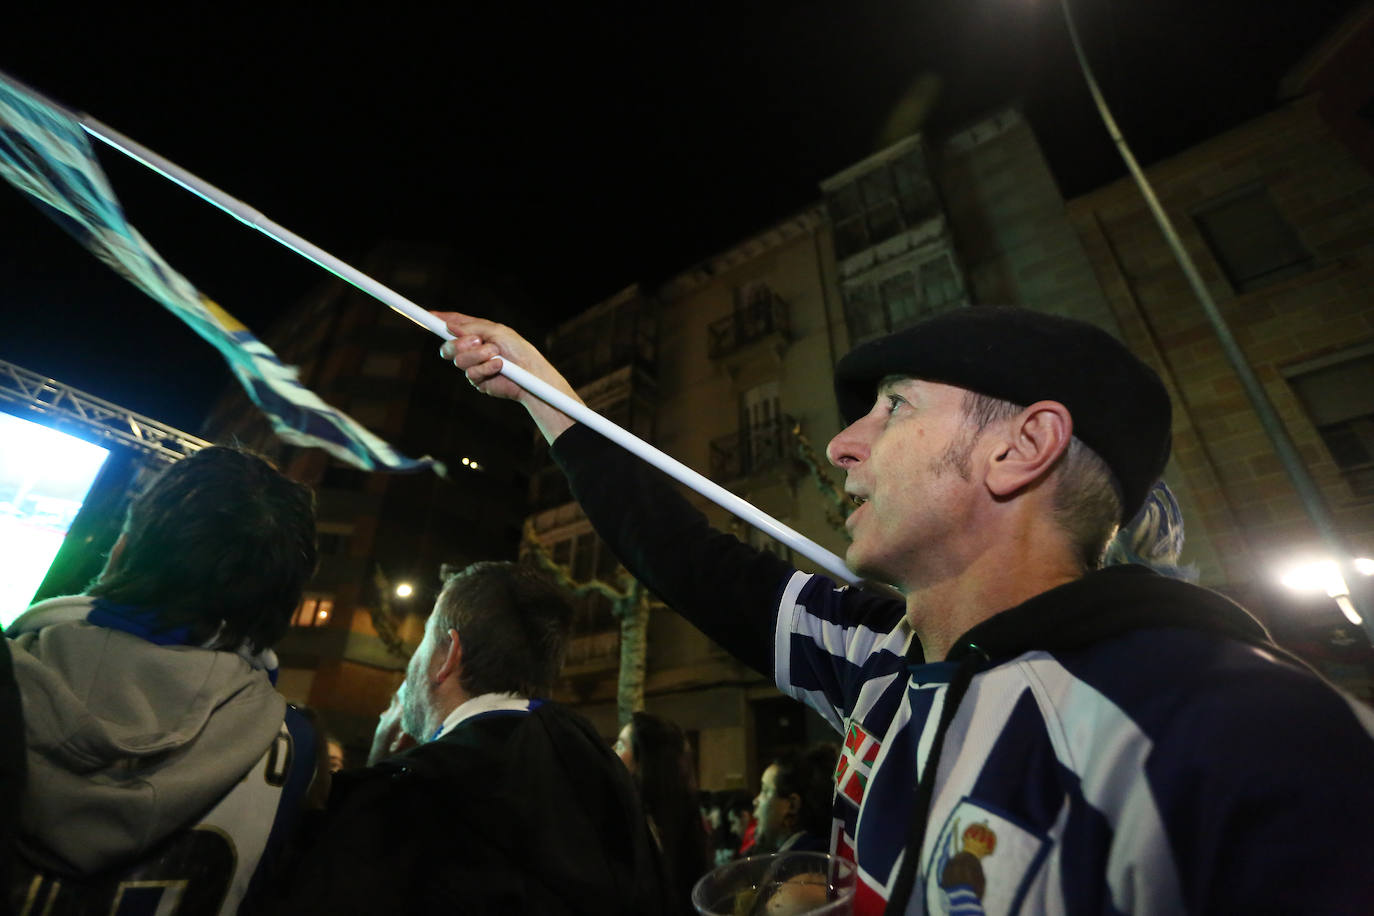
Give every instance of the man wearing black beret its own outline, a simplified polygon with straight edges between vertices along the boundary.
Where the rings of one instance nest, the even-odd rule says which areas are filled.
[[[1169,456],[1171,409],[1159,377],[1112,336],[1090,325],[1025,309],[974,306],[955,310],[853,350],[837,365],[834,388],[847,425],[826,450],[855,502],[846,562],[857,574],[896,587],[904,602],[805,573],[716,531],[654,471],[497,374],[502,355],[571,395],[572,389],[535,349],[504,326],[452,313],[443,315],[456,339],[441,349],[484,393],[521,400],[539,426],[597,532],[636,576],[708,635],[830,721],[845,739],[836,779],[831,848],[859,864],[855,914],[950,912],[1373,912],[1374,716],[1271,643],[1254,618],[1222,596],[1133,566],[1099,569],[1106,542],[1141,506]]]

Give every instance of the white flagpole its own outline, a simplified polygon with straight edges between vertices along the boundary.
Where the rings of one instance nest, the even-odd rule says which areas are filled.
[[[501,374],[575,420],[586,425],[792,549],[840,581],[855,584],[859,579],[846,567],[842,559],[709,479],[581,404],[573,400],[504,358]],[[446,340],[454,338],[441,320],[413,302],[271,220],[259,212],[88,115],[68,112],[88,133],[374,297],[413,322]]]

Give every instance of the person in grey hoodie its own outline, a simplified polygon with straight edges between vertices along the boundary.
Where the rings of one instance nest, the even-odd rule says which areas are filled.
[[[211,446],[172,465],[131,503],[123,530],[101,573],[85,594],[46,600],[30,608],[7,630],[24,714],[29,782],[20,802],[19,855],[7,894],[19,912],[111,911],[122,902],[157,912],[234,913],[256,891],[272,849],[284,842],[298,803],[314,774],[314,743],[308,723],[276,692],[274,644],[283,636],[316,564],[314,498],[310,489],[285,477],[259,457],[234,449]]]

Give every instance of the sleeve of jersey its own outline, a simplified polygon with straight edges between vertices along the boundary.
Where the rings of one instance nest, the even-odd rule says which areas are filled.
[[[550,451],[568,478],[572,492],[603,541],[627,569],[653,593],[741,661],[764,675],[774,674],[774,623],[779,592],[795,570],[770,553],[753,549],[729,535],[711,528],[705,516],[693,507],[660,472],[580,423],[558,436]]]
[[[914,636],[904,621],[904,604],[887,596],[836,584],[826,577],[797,572],[790,578],[780,598],[775,641],[775,679],[780,690],[810,706],[842,734],[846,718],[877,701],[906,668],[906,655]]]
[[[1280,675],[1261,678],[1236,676],[1202,701],[1178,711],[1169,737],[1155,745],[1146,767],[1180,873],[1181,894],[1189,912],[1251,912],[1374,913],[1374,882],[1370,878],[1370,862],[1374,860],[1374,785],[1374,711],[1305,675]]]

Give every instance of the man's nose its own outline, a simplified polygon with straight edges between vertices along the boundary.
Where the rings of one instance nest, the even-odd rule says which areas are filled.
[[[827,459],[835,468],[846,469],[866,459],[869,453],[867,431],[865,427],[866,418],[862,418],[848,426],[830,440],[826,450]]]

